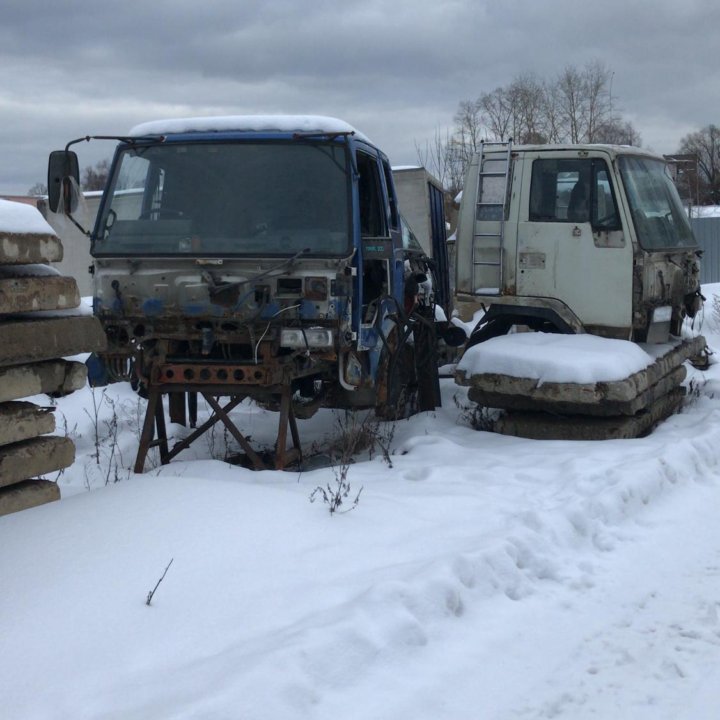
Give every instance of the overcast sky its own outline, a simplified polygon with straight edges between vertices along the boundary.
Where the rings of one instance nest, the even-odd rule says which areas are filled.
[[[550,80],[566,66],[601,60],[613,71],[612,102],[640,132],[643,145],[661,153],[675,152],[683,135],[720,120],[720,76],[718,72],[720,5],[716,0],[349,0],[166,0],[113,2],[6,0],[0,9],[0,193],[24,193],[37,181],[45,182],[48,152],[77,137],[93,134],[122,134],[143,120],[194,115],[292,113],[324,114],[340,117],[364,132],[386,152],[393,164],[417,163],[415,145],[431,138],[436,128],[450,127],[459,101],[472,99],[529,71]],[[81,167],[111,155],[112,144],[96,142],[79,148]]]

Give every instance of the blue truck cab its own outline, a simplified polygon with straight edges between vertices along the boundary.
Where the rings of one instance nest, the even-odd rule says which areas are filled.
[[[199,392],[252,398],[269,407],[278,407],[289,393],[296,414],[310,415],[317,407],[373,407],[383,417],[394,417],[440,404],[434,359],[436,304],[431,262],[404,232],[388,157],[363,135],[339,119],[315,116],[241,116],[237,117],[175,119],[141,124],[119,140],[91,240],[94,280],[94,311],[104,326],[110,347],[95,363],[111,380],[130,380],[145,392]],[[70,145],[51,155],[48,178],[51,209],[72,215],[78,163]]]

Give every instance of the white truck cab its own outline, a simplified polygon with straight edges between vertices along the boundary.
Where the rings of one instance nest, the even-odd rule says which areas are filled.
[[[685,213],[663,158],[633,147],[601,145],[562,145],[514,146],[510,143],[484,143],[468,167],[457,232],[456,307],[464,320],[470,320],[477,308],[489,309],[470,344],[507,332],[513,324],[564,332],[584,332],[641,342],[666,342],[670,335],[679,335],[683,317],[695,315],[700,305],[698,249]]]

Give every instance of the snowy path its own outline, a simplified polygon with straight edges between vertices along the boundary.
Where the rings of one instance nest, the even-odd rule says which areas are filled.
[[[634,488],[624,483],[618,497],[633,506],[633,494],[640,486],[639,505],[627,520],[604,527],[593,553],[576,546],[564,556],[559,573],[537,574],[525,598],[493,596],[480,603],[469,601],[456,622],[446,623],[426,648],[402,660],[403,673],[400,682],[392,667],[378,667],[357,687],[323,706],[315,717],[374,718],[519,718],[710,719],[720,714],[720,673],[712,669],[720,665],[720,530],[716,515],[720,502],[720,477],[691,451],[685,474],[666,466],[665,493],[653,492],[642,482]],[[651,462],[651,457],[634,457],[639,467]],[[518,564],[527,576],[529,567]]]
[[[690,487],[647,515],[618,548],[603,557],[581,583],[539,588],[538,596],[514,605],[498,601],[471,612],[435,643],[431,652],[420,653],[404,667],[404,676],[414,678],[413,684],[395,683],[390,674],[376,673],[353,693],[361,712],[342,712],[342,704],[353,708],[354,702],[346,696],[332,710],[347,718],[452,718],[475,717],[491,720],[510,718],[596,718],[665,720],[717,718],[720,707],[720,537],[716,513],[720,498],[720,478],[714,477],[706,484]],[[368,715],[367,695],[378,699]],[[317,717],[331,717],[333,712],[322,712]]]

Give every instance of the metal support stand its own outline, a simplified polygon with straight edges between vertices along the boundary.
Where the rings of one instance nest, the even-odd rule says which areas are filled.
[[[143,473],[149,448],[159,446],[161,464],[166,464],[214,426],[220,420],[243,450],[256,470],[273,469],[271,465],[264,461],[230,419],[229,414],[246,396],[234,394],[223,407],[219,402],[216,395],[204,388],[193,390],[169,388],[165,386],[152,386],[149,390],[147,407],[134,468],[134,473]],[[295,461],[301,462],[302,456],[296,419],[293,411],[290,386],[284,386],[280,392],[280,413],[274,461],[274,469],[281,470]],[[169,409],[173,421],[185,417],[184,407],[186,390],[190,426],[196,428],[192,433],[169,448],[166,428],[163,395],[167,393]],[[197,428],[197,395],[199,391],[214,412],[209,419]],[[287,435],[289,425],[293,448],[287,449]],[[183,406],[182,413],[179,406],[182,400]]]
[[[296,460],[302,461],[299,437],[296,420],[292,407],[290,386],[286,386],[283,390],[281,398],[280,413],[275,456],[275,463],[276,469],[283,469],[288,464]],[[286,450],[288,425],[289,425],[294,447],[290,450]]]

